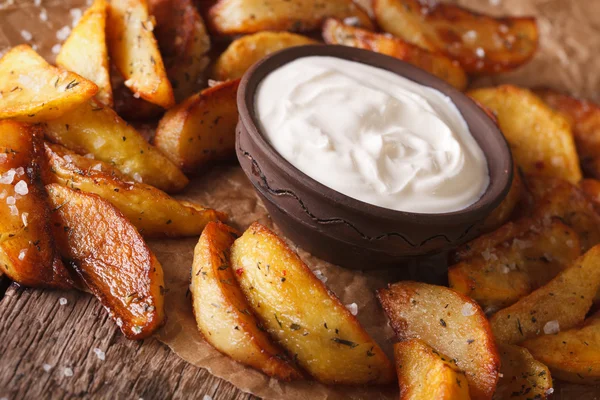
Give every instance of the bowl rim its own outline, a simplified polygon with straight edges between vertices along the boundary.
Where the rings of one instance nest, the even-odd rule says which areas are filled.
[[[479,103],[441,79],[421,69],[399,59],[367,50],[340,45],[312,44],[283,49],[268,55],[250,67],[241,79],[237,95],[237,103],[240,120],[254,144],[278,166],[286,174],[305,189],[331,202],[345,207],[361,215],[370,216],[374,215],[388,219],[431,223],[440,225],[464,222],[468,220],[484,219],[488,215],[499,205],[509,192],[514,175],[511,149],[496,122]],[[490,171],[490,183],[481,197],[474,203],[466,208],[456,211],[440,213],[419,213],[395,210],[370,204],[343,194],[317,181],[295,167],[281,155],[277,151],[264,136],[254,110],[255,92],[249,93],[252,88],[257,89],[261,80],[274,70],[297,59],[310,56],[329,56],[357,62],[383,69],[439,91],[450,98],[462,114],[469,109],[474,113],[474,117],[486,126],[488,133],[495,136],[499,146],[491,155],[482,148]],[[500,160],[501,167],[496,175],[491,177],[490,156]],[[473,136],[480,147],[480,133],[472,133],[471,124],[467,123]]]

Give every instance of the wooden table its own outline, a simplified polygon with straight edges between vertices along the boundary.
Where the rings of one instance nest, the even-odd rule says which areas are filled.
[[[139,342],[126,340],[117,327],[97,300],[91,295],[74,291],[67,292],[21,288],[0,278],[0,399],[72,399],[89,398],[140,399],[203,399],[206,394],[213,399],[244,400],[257,398],[240,391],[227,382],[213,376],[206,371],[184,361],[155,339],[149,339]],[[66,299],[66,304],[61,305],[61,299]]]

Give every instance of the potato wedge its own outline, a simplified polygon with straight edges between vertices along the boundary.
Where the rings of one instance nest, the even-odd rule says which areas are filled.
[[[0,60],[0,119],[12,119],[34,123],[40,122],[59,117],[78,107],[96,94],[99,86],[74,73],[51,66],[28,45],[18,45],[7,52]]]
[[[377,296],[399,340],[420,339],[439,352],[447,355],[465,373],[468,383],[471,399],[490,399],[495,389],[500,366],[500,362],[494,338],[485,315],[475,301],[446,287],[408,281],[402,281],[377,291]]]
[[[225,35],[247,34],[263,31],[309,31],[319,29],[323,21],[329,17],[344,19],[351,18],[355,23],[368,29],[373,29],[373,25],[367,13],[351,0],[271,0],[266,2],[262,0],[220,0],[208,10],[207,22],[212,32],[216,34]]]
[[[591,200],[594,204],[594,206],[597,212],[600,212],[600,181],[593,179],[585,179],[580,182],[580,187],[585,194],[587,198]]]
[[[109,5],[107,27],[107,42],[111,59],[125,80],[125,84],[133,93],[147,101],[167,109],[175,104],[173,90],[167,76],[162,57],[153,33],[155,23],[154,19],[150,17],[146,0],[110,0]]]
[[[492,110],[497,116],[499,125],[511,148],[514,159],[520,168],[526,173],[536,173],[542,175],[561,178],[577,184],[582,177],[573,137],[568,121],[561,115],[552,110],[540,99],[529,90],[510,85],[503,85],[498,87],[477,89],[473,90],[468,93],[473,98]]]
[[[188,180],[185,176],[169,159],[153,146],[148,143],[135,129],[124,121],[111,109],[92,100],[67,115],[48,122],[45,131],[46,137],[50,140],[80,154],[93,154],[98,160],[113,164],[119,170],[135,180],[149,184],[167,192],[179,191],[187,185]]]
[[[570,329],[582,322],[591,306],[595,295],[600,287],[600,269],[598,265],[600,261],[600,245],[594,247],[572,263],[572,265],[560,273],[548,283],[524,297],[511,306],[499,311],[491,317],[490,322],[494,335],[499,342],[511,344],[517,344],[540,335],[542,333],[552,332],[556,324],[562,329]]]
[[[220,81],[241,78],[249,67],[261,59],[272,53],[283,49],[292,47],[319,43],[314,40],[305,36],[286,32],[272,32],[266,31],[244,36],[233,41],[223,53],[219,57],[213,67],[212,78]]]
[[[258,223],[254,223],[231,247],[231,264],[242,291],[256,314],[261,320],[267,332],[273,336],[298,364],[320,382],[330,384],[379,384],[393,382],[395,373],[391,363],[379,347],[335,295],[327,289],[324,285],[286,244],[272,232]]]
[[[238,115],[236,98],[239,79],[238,80],[223,82],[190,97],[183,102],[167,112],[159,122],[154,139],[155,146],[160,150],[174,163],[184,171],[193,172],[210,161],[229,157],[234,154],[235,146],[235,131],[238,120]]]
[[[56,249],[50,226],[50,208],[44,188],[40,179],[40,158],[43,150],[41,146],[43,135],[39,128],[23,123],[3,119],[0,123],[0,271],[14,281],[24,286],[37,287],[68,288],[72,286],[72,281]]]
[[[524,229],[509,239],[485,250],[482,254],[475,255],[450,267],[448,271],[449,287],[476,300],[486,312],[495,311],[515,303],[521,298],[547,283],[574,261],[582,253],[578,234],[556,218],[549,222],[536,223],[532,222],[528,229]]]
[[[113,205],[96,195],[74,190],[55,184],[46,185],[53,211],[52,219],[54,235],[63,258],[70,261],[79,276],[104,306],[128,339],[142,339],[150,336],[164,321],[164,287],[162,267],[133,225]]]
[[[173,88],[175,99],[178,103],[201,89],[205,82],[204,73],[210,61],[208,54],[211,44],[202,18],[191,0],[149,0],[150,13],[156,18],[157,25],[154,33],[158,42],[169,79]]]
[[[571,124],[576,146],[584,172],[588,175],[596,179],[600,179],[600,105],[594,103],[589,101],[583,100],[546,88],[538,88],[533,91],[539,96],[553,109],[559,112],[567,118]]]
[[[528,349],[535,358],[548,366],[556,378],[565,381],[580,384],[591,384],[595,385],[600,383],[600,356],[597,351],[600,347],[600,314],[596,314],[585,320],[583,326],[568,330],[552,335],[545,335],[525,341],[521,344]]]
[[[99,89],[95,97],[103,104],[112,107],[113,103],[109,69],[109,62],[105,31],[107,12],[107,5],[106,0],[95,0],[91,7],[86,11],[62,46],[60,51],[56,58],[56,63],[67,70],[72,71],[95,83]]]
[[[502,376],[499,381],[497,389],[494,395],[494,399],[500,400],[509,399],[523,400],[540,399],[538,400],[546,399],[552,392],[552,378],[548,367],[535,359],[527,349],[518,346],[503,344],[498,345],[501,359],[501,370]]]
[[[522,175],[515,163],[513,170],[513,180],[509,192],[500,205],[495,208],[491,214],[489,214],[484,223],[483,232],[490,232],[495,230],[504,224],[511,218],[525,191]]]
[[[113,87],[114,109],[119,116],[127,121],[156,121],[166,112],[163,108],[155,104],[153,104],[139,97],[135,97],[131,90],[125,86],[122,80],[112,79],[115,84]]]
[[[400,400],[470,400],[469,389],[465,374],[453,363],[451,358],[438,352],[419,339],[412,339],[394,344],[394,352],[400,390]]]
[[[466,73],[459,64],[443,55],[431,52],[398,38],[396,38],[347,25],[336,19],[330,18],[323,24],[323,38],[327,44],[336,44],[365,49],[388,55],[410,63],[444,80],[461,91],[466,88],[468,81]]]
[[[230,248],[238,234],[235,230],[219,222],[210,222],[202,233],[194,252],[194,260],[192,270],[191,290],[194,313],[199,329],[207,341],[218,350],[235,360],[259,370],[270,376],[287,381],[302,378],[302,373],[287,359],[284,350],[274,344],[254,314],[250,311],[250,307],[238,285],[229,258]]]
[[[74,189],[96,194],[108,201],[121,211],[145,237],[171,237],[194,236],[200,235],[208,222],[226,218],[225,214],[192,203],[179,201],[152,186],[141,183],[133,182],[109,164],[103,162],[77,155],[58,145],[46,144],[45,149],[46,155],[52,174],[51,181]]]
[[[473,12],[454,4],[434,3],[421,0],[373,0],[373,9],[377,22],[382,29],[396,36],[430,51],[441,53],[457,61],[469,74],[493,74],[514,69],[528,62],[536,52],[538,43],[538,31],[535,19],[530,17],[513,17],[495,18]]]

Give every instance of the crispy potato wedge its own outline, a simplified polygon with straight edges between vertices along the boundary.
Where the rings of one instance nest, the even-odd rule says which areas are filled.
[[[524,229],[509,239],[485,250],[482,254],[474,256],[450,267],[448,273],[449,287],[476,300],[486,312],[495,311],[515,303],[522,297],[545,284],[570,265],[581,253],[581,245],[576,232],[556,218],[548,223],[531,223],[529,229]]]
[[[395,374],[393,366],[384,353],[335,295],[324,285],[286,244],[272,232],[258,223],[254,223],[231,247],[231,266],[246,298],[266,329],[301,367],[322,383],[341,384],[379,384],[393,382]]]
[[[498,345],[501,359],[501,372],[502,376],[498,382],[498,386],[494,395],[494,400],[514,399],[519,400],[546,399],[552,391],[552,378],[547,366],[538,361],[531,355],[527,349],[517,346],[505,344]]]
[[[74,189],[96,194],[108,201],[120,210],[145,237],[176,237],[200,235],[207,223],[221,219],[225,219],[226,215],[209,208],[205,208],[197,204],[179,201],[152,186],[141,183],[133,182],[109,164],[103,162],[77,155],[58,145],[46,144],[45,149],[46,155],[52,174],[51,181]]]
[[[173,90],[168,78],[161,55],[153,31],[155,23],[154,19],[150,17],[146,0],[110,0],[108,10],[107,33],[107,42],[111,59],[125,80],[125,85],[135,94],[147,101],[168,109],[175,104]]]
[[[70,261],[79,276],[104,306],[128,339],[142,339],[150,336],[164,321],[164,287],[162,267],[133,225],[112,205],[95,194],[85,193],[55,184],[46,185],[53,211],[52,219],[54,235],[63,258]]]
[[[513,171],[513,180],[509,192],[502,202],[493,211],[486,219],[482,228],[483,232],[490,232],[497,229],[508,221],[514,213],[514,211],[521,199],[525,190],[521,173],[517,166],[514,164]]]
[[[552,335],[545,335],[525,341],[521,344],[527,348],[536,359],[548,366],[556,378],[565,381],[580,384],[591,384],[595,385],[600,383],[600,356],[597,351],[600,347],[600,314],[596,314],[585,320],[583,326],[568,330]]]
[[[437,351],[450,357],[460,370],[464,371],[467,378],[471,399],[490,399],[495,389],[500,366],[500,362],[494,338],[485,315],[475,301],[446,287],[410,281],[402,281],[377,291],[377,296],[390,321],[392,327],[401,341],[417,338],[422,340]]]
[[[190,97],[183,102],[167,112],[159,122],[154,139],[155,146],[160,150],[174,163],[184,171],[192,172],[210,161],[229,157],[234,154],[235,146],[235,131],[238,120],[238,115],[236,98],[239,79],[238,80],[223,82]]]
[[[96,159],[112,164],[121,171],[136,181],[142,181],[167,192],[174,192],[179,191],[187,185],[188,180],[182,172],[164,155],[160,151],[150,144],[131,126],[124,121],[111,109],[92,100],[67,115],[50,121],[46,125],[46,137],[50,140],[80,154],[93,154]]]
[[[573,137],[568,121],[561,115],[552,110],[540,99],[529,90],[510,85],[503,85],[498,87],[477,89],[473,90],[468,93],[473,98],[492,110],[498,118],[499,125],[509,144],[516,162],[525,173],[536,173],[542,175],[561,178],[577,184],[582,177]]]
[[[30,287],[68,288],[72,286],[72,281],[57,252],[51,230],[50,219],[50,208],[44,188],[40,178],[40,157],[43,151],[41,145],[43,134],[37,127],[15,121],[3,120],[0,124],[0,271],[19,284]]]
[[[207,341],[218,350],[235,360],[259,370],[270,376],[287,381],[302,378],[302,373],[289,361],[283,349],[273,343],[254,314],[250,311],[250,307],[236,281],[235,274],[229,259],[230,248],[238,234],[235,230],[219,222],[210,222],[202,233],[194,252],[194,260],[192,270],[191,291],[195,317],[199,328]]]
[[[213,78],[220,81],[241,78],[249,67],[261,59],[270,54],[283,49],[292,47],[319,43],[314,40],[305,36],[286,32],[272,32],[267,31],[245,36],[233,41],[223,53],[219,57],[213,67]]]
[[[465,375],[448,356],[441,354],[419,339],[412,339],[394,344],[394,352],[400,390],[400,400],[470,400],[469,389]]]
[[[546,102],[550,107],[559,112],[567,118],[571,124],[576,146],[584,172],[588,175],[596,179],[600,179],[600,105],[594,103],[590,101],[579,99],[560,92],[545,88],[538,88],[533,91]]]
[[[179,102],[200,90],[205,82],[204,73],[210,61],[208,54],[211,44],[203,21],[192,0],[149,0],[150,13],[156,18],[157,25],[154,33],[158,42],[169,79],[172,85],[176,101]]]
[[[591,249],[572,263],[572,265],[560,273],[548,283],[524,297],[514,304],[499,311],[491,317],[490,322],[494,335],[499,342],[511,344],[516,344],[535,337],[552,328],[553,324],[558,324],[561,329],[570,329],[582,322],[591,306],[595,295],[600,287],[600,269],[598,265],[600,261],[600,244]]]
[[[34,123],[40,122],[59,117],[81,105],[96,94],[99,86],[74,73],[51,66],[28,45],[18,45],[7,52],[0,60],[0,119],[12,119]]]
[[[348,25],[336,19],[330,18],[323,25],[323,37],[326,43],[342,45],[370,50],[400,59],[418,67],[444,80],[461,91],[466,88],[468,81],[466,73],[458,63],[441,54],[431,52],[398,38],[391,37],[388,35],[380,34]]]
[[[216,34],[225,35],[247,34],[263,31],[309,31],[319,29],[323,21],[329,17],[344,19],[351,18],[355,23],[368,29],[373,29],[373,25],[367,13],[351,0],[271,0],[266,2],[262,0],[220,0],[208,10],[207,22],[212,32]]]
[[[113,102],[110,78],[108,53],[105,32],[107,12],[107,5],[106,0],[95,0],[91,7],[86,11],[67,39],[63,44],[59,53],[56,58],[56,63],[67,70],[72,71],[95,83],[99,89],[95,97],[103,104],[112,107]]]
[[[421,0],[373,0],[373,10],[378,24],[385,31],[430,51],[438,52],[458,61],[467,73],[480,74],[493,74],[514,69],[524,64],[531,59],[537,50],[538,40],[538,31],[535,19],[530,17],[515,17],[495,18],[473,12],[454,4],[434,3]]]

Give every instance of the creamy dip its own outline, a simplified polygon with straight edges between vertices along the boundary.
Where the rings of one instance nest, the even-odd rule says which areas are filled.
[[[444,213],[464,209],[478,200],[489,186],[489,174],[485,156],[471,134],[465,120],[450,98],[438,91],[385,70],[364,64],[327,56],[311,56],[301,58],[286,64],[267,75],[260,84],[256,94],[255,109],[263,133],[275,150],[294,166],[313,179],[343,194],[370,204],[394,210],[421,213]]]

